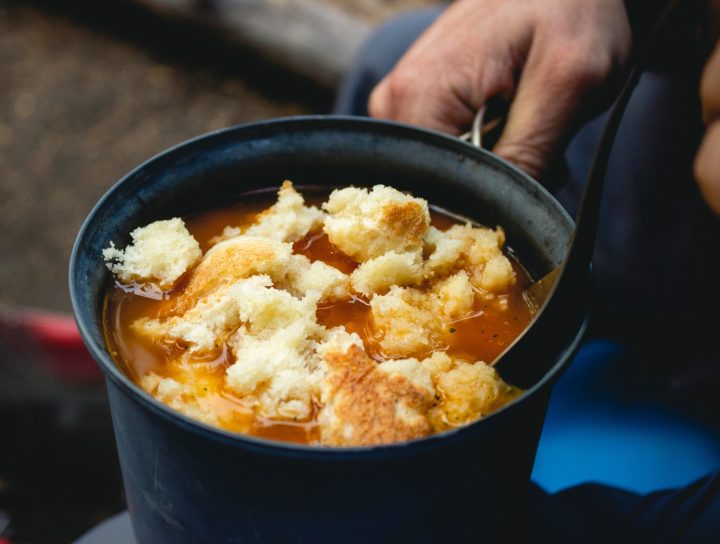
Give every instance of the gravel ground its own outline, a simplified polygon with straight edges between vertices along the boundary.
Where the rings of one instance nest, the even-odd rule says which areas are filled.
[[[32,306],[67,311],[70,305],[66,287],[66,271],[70,248],[82,221],[94,203],[118,178],[142,161],[171,145],[196,135],[229,125],[278,116],[329,111],[333,93],[266,65],[247,52],[232,48],[207,32],[162,19],[122,0],[0,1],[0,234],[0,306]],[[377,22],[403,10],[433,4],[433,0],[317,0],[327,2],[365,20]]]
[[[91,2],[67,2],[62,13],[53,12],[51,4],[1,1],[0,6],[0,208],[0,304],[70,310],[66,286],[66,268],[72,241],[91,206],[118,178],[140,162],[171,145],[198,134],[234,124],[271,117],[326,110],[330,103],[330,93],[257,63],[245,53],[230,50],[211,38],[176,24],[170,24],[112,0],[94,7]]]

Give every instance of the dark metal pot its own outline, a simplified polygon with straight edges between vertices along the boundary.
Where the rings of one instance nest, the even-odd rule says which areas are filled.
[[[503,224],[510,244],[531,273],[541,275],[563,259],[574,224],[550,193],[519,170],[487,152],[450,137],[397,124],[364,119],[315,116],[275,120],[236,127],[199,137],[153,158],[123,178],[95,206],[78,235],[70,262],[70,289],[75,316],[87,346],[105,374],[130,516],[139,543],[340,542],[428,542],[471,538],[475,541],[505,539],[517,529],[504,523],[521,509],[552,384],[575,352],[585,327],[585,311],[562,337],[549,339],[547,351],[536,356],[546,370],[542,380],[518,384],[530,388],[524,396],[487,418],[462,428],[412,442],[377,447],[336,449],[289,445],[225,432],[186,418],[153,399],[120,371],[107,352],[102,329],[103,297],[111,280],[100,253],[110,240],[125,241],[132,229],[157,219],[178,216],[231,202],[246,192],[277,185],[286,177],[299,185],[368,185],[385,183],[426,198],[429,202],[489,225]],[[577,300],[588,301],[588,292],[580,292]]]

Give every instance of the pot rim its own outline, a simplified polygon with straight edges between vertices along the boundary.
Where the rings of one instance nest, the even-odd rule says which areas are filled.
[[[443,446],[461,439],[477,430],[479,426],[499,419],[556,381],[570,360],[577,352],[588,325],[589,311],[579,325],[571,342],[544,376],[520,396],[493,413],[472,423],[414,440],[370,446],[340,447],[314,446],[266,439],[220,429],[186,416],[157,400],[132,381],[113,360],[104,344],[101,348],[92,341],[91,326],[80,319],[80,301],[75,289],[76,264],[81,250],[81,245],[90,234],[88,230],[95,217],[120,188],[148,167],[183,154],[196,151],[217,139],[235,133],[259,128],[311,123],[323,123],[338,126],[379,127],[432,141],[432,143],[461,148],[466,155],[478,154],[500,170],[508,170],[530,182],[545,197],[556,203],[559,211],[566,221],[575,224],[565,210],[543,186],[517,167],[485,150],[446,134],[393,121],[338,115],[303,115],[277,118],[236,125],[202,134],[174,145],[142,162],[114,183],[92,208],[82,225],[74,242],[69,262],[69,289],[74,318],[86,347],[105,375],[133,401],[186,430],[225,444],[264,454],[310,459],[337,460],[363,458],[384,458],[393,454],[403,455]]]

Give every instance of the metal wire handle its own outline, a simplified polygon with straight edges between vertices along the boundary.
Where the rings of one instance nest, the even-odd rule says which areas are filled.
[[[486,106],[482,105],[478,111],[473,121],[471,130],[458,137],[462,140],[466,141],[477,147],[482,148],[483,126],[484,117],[486,112]]]

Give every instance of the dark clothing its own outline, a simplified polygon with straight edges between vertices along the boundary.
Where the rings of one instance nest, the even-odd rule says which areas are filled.
[[[536,486],[531,487],[528,498],[529,520],[527,524],[527,542],[579,543],[694,543],[711,543],[720,541],[720,474],[715,474],[678,490],[662,491],[643,496],[604,486],[592,484],[581,485],[550,496]]]

